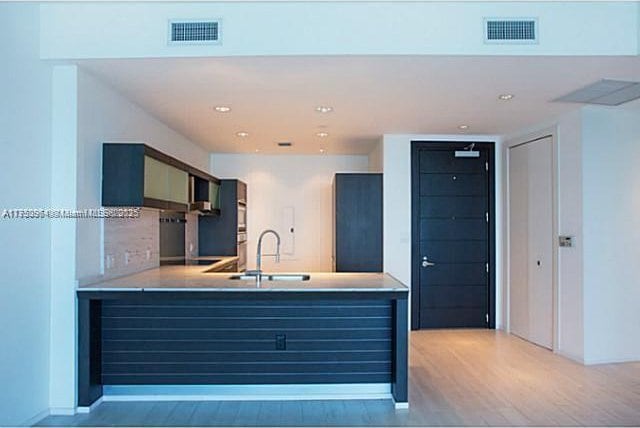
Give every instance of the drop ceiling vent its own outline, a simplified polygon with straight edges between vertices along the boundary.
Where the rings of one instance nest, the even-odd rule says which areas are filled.
[[[537,19],[533,18],[519,18],[499,19],[487,18],[485,21],[485,43],[498,44],[527,44],[538,43]]]
[[[294,144],[291,142],[279,142],[276,144],[280,147],[290,147]]]
[[[570,93],[554,100],[556,102],[564,102],[615,106],[623,104],[631,101],[640,98],[640,82],[612,80],[604,79]]]
[[[173,20],[169,22],[169,44],[176,45],[203,44],[215,44],[220,43],[220,20]]]

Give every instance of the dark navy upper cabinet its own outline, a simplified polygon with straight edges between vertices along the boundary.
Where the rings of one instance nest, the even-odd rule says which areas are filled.
[[[383,272],[383,250],[382,246],[383,224],[382,174],[372,173],[341,173],[334,176],[333,199],[334,216],[333,220],[334,236],[333,260],[335,272]]]
[[[103,147],[102,206],[145,207],[180,211],[187,211],[189,206],[189,177],[193,176],[205,184],[210,184],[206,188],[218,186],[219,180],[212,176],[144,144],[136,143],[104,143]]]
[[[244,182],[234,179],[222,179],[220,182],[219,197],[221,213],[218,217],[204,216],[200,217],[198,223],[199,245],[199,255],[204,256],[241,256],[243,240],[239,235],[246,235],[246,208],[247,186]]]

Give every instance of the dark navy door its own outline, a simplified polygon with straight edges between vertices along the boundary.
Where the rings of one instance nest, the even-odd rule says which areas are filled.
[[[414,143],[413,154],[413,265],[414,313],[412,327],[417,328],[490,327],[490,279],[493,229],[491,220],[492,214],[490,207],[492,198],[490,173],[492,146],[486,143],[476,145],[470,150],[469,143]],[[473,155],[465,151],[476,151]]]

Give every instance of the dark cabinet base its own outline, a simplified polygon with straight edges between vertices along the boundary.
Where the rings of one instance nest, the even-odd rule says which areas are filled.
[[[78,406],[88,406],[101,396],[103,385],[177,385],[390,383],[395,401],[407,402],[407,293],[381,292],[356,293],[352,292],[269,292],[268,296],[254,292],[80,292],[79,296],[79,396]]]

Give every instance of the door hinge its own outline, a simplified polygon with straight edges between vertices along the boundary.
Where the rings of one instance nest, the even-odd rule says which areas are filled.
[[[489,161],[485,162],[485,170],[488,171],[489,171],[489,166],[488,162]]]
[[[489,265],[487,262],[485,265],[485,269],[488,274],[489,271]]]
[[[490,213],[486,212],[485,213],[486,222],[489,223],[489,214]]]

